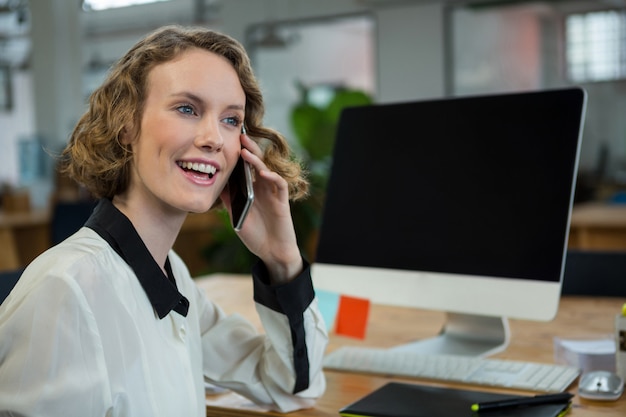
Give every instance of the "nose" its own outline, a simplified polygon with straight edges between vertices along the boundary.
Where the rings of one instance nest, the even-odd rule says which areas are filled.
[[[220,152],[223,148],[224,140],[217,124],[210,122],[202,124],[202,127],[199,131],[195,138],[194,142],[196,146],[210,151],[216,152]]]

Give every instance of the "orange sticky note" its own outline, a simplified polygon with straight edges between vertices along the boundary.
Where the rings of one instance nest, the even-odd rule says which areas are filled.
[[[369,300],[365,299],[341,295],[337,314],[335,332],[340,335],[348,336],[363,339],[365,338],[368,317],[370,304]]]

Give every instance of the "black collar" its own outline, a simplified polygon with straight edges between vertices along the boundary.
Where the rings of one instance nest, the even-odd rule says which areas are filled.
[[[163,318],[173,310],[185,317],[188,313],[189,301],[178,291],[168,257],[165,266],[167,276],[165,276],[143,242],[129,219],[115,207],[109,199],[101,199],[98,203],[85,225],[100,235],[122,258],[134,271],[159,318]]]

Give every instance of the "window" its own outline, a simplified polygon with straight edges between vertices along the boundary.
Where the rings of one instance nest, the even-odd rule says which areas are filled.
[[[601,11],[581,14],[571,14],[566,20],[566,55],[568,76],[573,82],[602,81],[626,78],[626,11]]]
[[[169,0],[83,0],[83,9],[86,10],[95,10],[93,11],[115,8],[151,3],[160,2]]]

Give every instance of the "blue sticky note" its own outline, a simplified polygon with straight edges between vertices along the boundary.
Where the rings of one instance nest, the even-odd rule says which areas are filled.
[[[332,331],[334,327],[339,305],[340,298],[340,294],[328,291],[316,289],[315,291],[318,301],[318,305],[323,318],[326,324],[326,328],[328,332]]]

